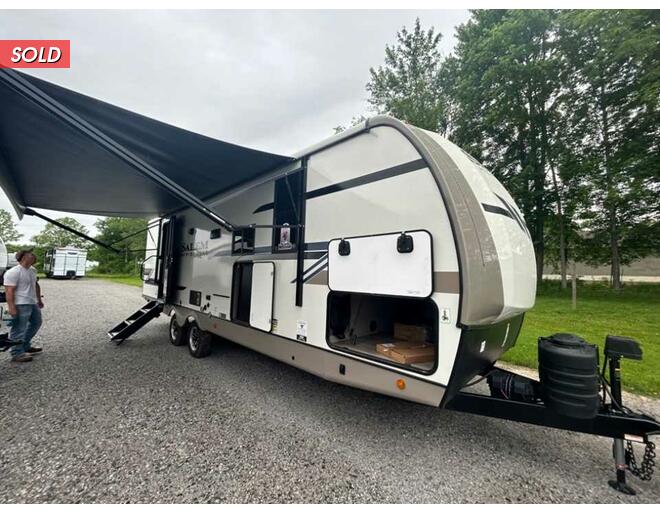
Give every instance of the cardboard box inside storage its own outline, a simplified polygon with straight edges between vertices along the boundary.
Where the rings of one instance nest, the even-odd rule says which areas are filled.
[[[390,339],[385,342],[376,345],[376,351],[381,354],[390,357],[390,352],[394,347],[400,348],[418,345],[419,343],[412,342],[408,341],[394,340]]]
[[[397,362],[404,364],[427,362],[434,360],[435,352],[433,345],[421,342],[403,341],[392,340],[392,341],[375,345],[377,352]]]
[[[389,357],[393,360],[400,363],[405,364],[421,363],[426,362],[433,361],[435,357],[435,350],[432,344],[420,343],[414,346],[404,347],[395,347],[390,350]]]
[[[394,325],[393,335],[394,339],[400,340],[422,342],[428,341],[429,334],[426,327],[418,325],[409,325],[395,322]]]

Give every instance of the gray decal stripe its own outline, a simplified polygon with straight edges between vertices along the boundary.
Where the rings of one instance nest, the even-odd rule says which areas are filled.
[[[511,219],[516,222],[516,223],[525,234],[528,234],[524,226],[520,221],[517,216],[514,215],[514,213],[510,212],[509,208],[505,209],[497,206],[482,203],[482,207],[483,207],[485,211],[496,214],[502,215]]]
[[[422,158],[417,160],[412,161],[352,179],[342,182],[324,187],[307,193],[306,198],[310,199],[356,187],[378,181],[394,177],[428,167]]]
[[[338,183],[307,192],[305,196],[307,200],[356,187],[379,181],[422,169],[428,167],[423,159],[418,159],[409,162],[388,168]],[[264,212],[273,209],[274,203],[270,202],[257,208],[254,213]]]
[[[312,279],[320,273],[326,271],[328,268],[328,262],[325,262],[323,266],[320,267],[314,271],[303,280],[304,283],[306,283]]]
[[[514,218],[517,222],[520,227],[531,239],[531,235],[528,230],[524,221],[520,216],[516,210],[503,198],[495,193],[495,195],[506,207],[508,211]]]
[[[328,259],[327,255],[320,259],[303,274],[303,281],[307,280],[310,276],[316,273],[323,268],[328,266]]]
[[[328,252],[326,251],[307,251],[306,250],[304,259],[317,259],[322,257]]]
[[[483,207],[485,211],[496,214],[502,215],[510,218],[517,222],[517,221],[510,212],[506,209],[500,207],[488,204],[482,203],[482,207]]]
[[[329,242],[325,241],[321,241],[323,242],[316,242],[306,243],[305,245],[305,249],[306,251],[315,250],[322,250],[327,251]]]
[[[307,281],[312,276],[322,269],[327,266],[328,262],[328,258],[327,253],[311,265],[308,269],[303,272],[303,282]],[[295,277],[290,283],[296,283],[296,278]]]

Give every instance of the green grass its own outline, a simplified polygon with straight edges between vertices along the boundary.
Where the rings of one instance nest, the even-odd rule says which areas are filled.
[[[142,287],[142,279],[138,276],[131,275],[111,274],[87,273],[85,277],[94,278],[108,280],[112,282],[134,286],[138,287]]]
[[[601,349],[601,365],[605,336],[609,334],[628,336],[642,342],[643,358],[642,362],[626,360],[621,364],[624,388],[630,391],[660,397],[660,285],[652,284],[627,285],[619,292],[612,291],[606,284],[578,284],[577,309],[573,310],[571,304],[571,289],[562,290],[559,283],[548,281],[541,285],[537,293],[536,305],[525,317],[520,335],[514,347],[502,356],[502,360],[515,364],[537,368],[537,338],[559,332],[575,333],[591,343],[598,344]]]

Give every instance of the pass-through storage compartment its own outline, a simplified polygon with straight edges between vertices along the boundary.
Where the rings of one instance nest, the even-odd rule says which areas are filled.
[[[434,302],[430,299],[387,297],[355,293],[331,292],[328,297],[327,340],[330,347],[377,361],[427,374],[434,372],[437,362],[438,335],[437,331],[438,313]]]

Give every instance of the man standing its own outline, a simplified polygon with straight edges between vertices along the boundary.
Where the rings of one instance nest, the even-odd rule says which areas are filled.
[[[31,249],[18,251],[15,256],[19,264],[5,272],[4,281],[9,314],[13,317],[12,324],[9,336],[11,340],[21,343],[12,347],[12,361],[19,362],[28,362],[32,360],[32,355],[42,351],[42,349],[31,345],[31,341],[39,329],[42,323],[41,309],[44,305],[41,299],[40,287],[37,281],[37,272],[32,266],[36,261],[36,257]]]

